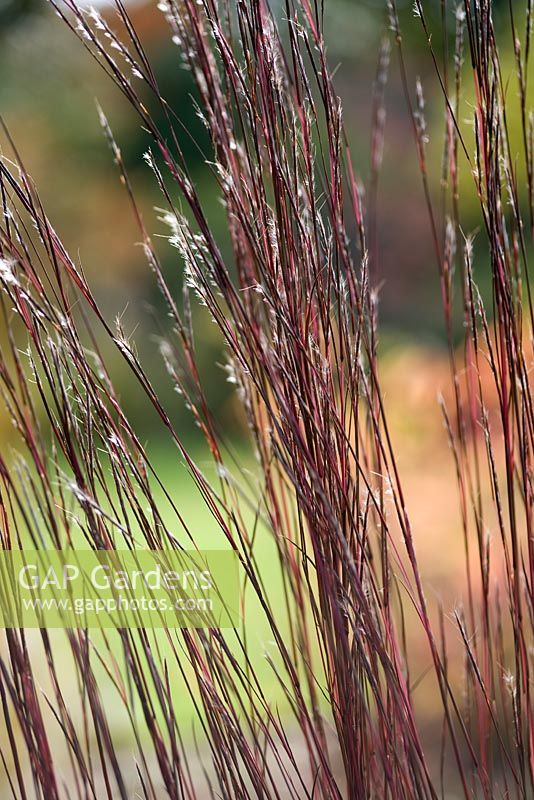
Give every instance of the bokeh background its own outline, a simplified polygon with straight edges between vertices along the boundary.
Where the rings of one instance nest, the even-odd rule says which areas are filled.
[[[154,327],[149,313],[163,307],[137,241],[135,224],[99,124],[95,101],[100,102],[111,124],[152,232],[158,229],[153,208],[160,200],[155,182],[142,157],[150,142],[128,105],[54,13],[46,0],[0,0],[0,109],[30,173],[34,177],[48,213],[67,245],[84,267],[102,304],[113,314],[124,312],[124,320],[138,329],[138,346]],[[393,48],[386,95],[387,115],[383,164],[378,188],[378,257],[373,265],[373,281],[380,291],[380,315],[385,346],[406,339],[440,348],[444,340],[437,275],[411,126],[401,85],[396,54]],[[336,85],[343,102],[345,119],[357,172],[365,186],[369,176],[373,86],[380,42],[388,27],[384,0],[327,0],[325,4],[327,41],[331,66],[336,69]],[[206,133],[194,110],[194,87],[189,73],[183,69],[177,48],[171,42],[163,15],[144,0],[130,0],[129,10],[152,61],[162,92],[182,121],[181,145],[197,185],[205,188],[204,199],[216,233],[224,234],[224,213],[213,190],[203,159],[209,151]],[[439,204],[444,115],[443,104],[419,21],[414,18],[412,0],[399,0],[410,79],[420,77],[424,89],[428,130],[431,188]],[[464,200],[464,224],[469,231],[481,225],[474,197]],[[440,31],[441,1],[426,2],[431,20]],[[494,0],[495,14],[502,14],[503,28],[508,28],[507,3]],[[166,269],[180,271],[176,253],[166,253]],[[213,362],[212,342],[207,329],[204,344],[207,362]],[[447,8],[447,27],[454,32],[454,8]],[[99,7],[113,16],[112,6],[102,3]],[[218,392],[223,414],[226,394]],[[477,277],[484,284],[483,269]],[[483,257],[483,244],[476,253]]]
[[[125,332],[131,334],[162,399],[193,449],[199,446],[191,418],[170,385],[157,352],[157,334],[167,326],[166,312],[140,247],[135,221],[97,117],[96,99],[105,111],[120,147],[149,231],[162,232],[155,207],[162,203],[153,176],[142,157],[150,143],[131,109],[44,0],[0,0],[0,112],[36,185],[49,216],[74,258],[81,264],[108,319],[120,316]],[[412,130],[393,47],[385,101],[387,113],[383,162],[377,192],[377,255],[372,264],[372,280],[379,290],[380,338],[385,395],[423,570],[432,592],[444,595],[453,603],[457,586],[463,584],[463,553],[452,462],[436,398],[439,392],[451,396],[437,272]],[[357,173],[365,187],[369,180],[373,91],[379,47],[388,26],[383,0],[325,0],[327,39]],[[127,7],[150,56],[163,93],[182,122],[181,145],[194,180],[200,188],[216,235],[225,241],[225,217],[203,160],[209,149],[205,131],[195,112],[193,83],[168,35],[164,15],[154,9],[155,1],[134,0]],[[206,522],[200,499],[195,498],[187,474],[176,453],[164,444],[157,421],[133,386],[125,364],[117,358],[113,375],[128,413],[187,517],[200,532]],[[438,208],[441,201],[441,167],[444,118],[443,103],[427,48],[410,2],[399,1],[410,80],[420,77],[425,92],[431,191]],[[196,344],[211,405],[236,448],[244,447],[243,419],[222,367],[223,357],[214,325],[199,319]],[[465,232],[478,230],[482,224],[469,177],[464,168],[462,214]],[[475,274],[483,295],[490,285],[482,234],[475,241]],[[161,248],[165,271],[179,294],[182,268],[176,250]],[[420,682],[421,709],[431,722],[438,707]],[[497,26],[506,42],[507,3],[494,1],[495,14],[503,19]],[[426,3],[432,23],[440,27],[441,0]],[[8,426],[0,421],[0,436],[9,443]],[[504,51],[504,60],[513,70],[513,53]],[[468,96],[464,102],[467,131],[470,107]],[[448,27],[454,29],[453,8],[449,9]],[[113,15],[112,6],[100,5],[100,10]],[[518,126],[511,109],[510,127]]]

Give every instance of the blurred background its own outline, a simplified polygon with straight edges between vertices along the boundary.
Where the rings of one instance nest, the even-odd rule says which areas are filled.
[[[166,311],[142,251],[131,209],[98,119],[96,100],[103,107],[120,148],[148,229],[153,234],[165,232],[154,207],[161,206],[161,196],[143,155],[151,143],[129,106],[45,0],[0,0],[0,109],[26,167],[33,176],[50,219],[75,260],[81,264],[109,321],[120,316],[126,335],[131,335],[161,397],[186,441],[197,448],[198,435],[181,399],[173,390],[157,351],[156,336],[168,324]],[[412,513],[430,554],[440,535],[447,543],[447,556],[429,569],[447,583],[455,578],[447,559],[462,561],[461,548],[451,547],[451,537],[460,544],[454,513],[456,492],[449,453],[436,398],[450,389],[437,270],[411,124],[399,72],[397,53],[393,44],[385,98],[386,118],[382,168],[378,183],[376,225],[377,251],[372,263],[372,279],[379,292],[380,340],[386,398],[408,493],[413,495]],[[373,93],[381,41],[390,31],[384,0],[325,0],[326,32],[329,56],[341,99],[356,172],[364,188],[369,187]],[[128,11],[151,59],[162,92],[184,125],[177,132],[193,178],[198,186],[216,237],[227,242],[225,216],[203,158],[210,151],[205,130],[195,111],[193,79],[183,67],[178,48],[171,42],[164,15],[156,8],[156,0],[129,0]],[[412,100],[417,76],[423,87],[427,127],[429,180],[437,215],[441,219],[444,103],[419,20],[414,16],[412,0],[398,0]],[[202,503],[191,501],[185,470],[177,467],[177,454],[161,441],[158,421],[137,389],[133,390],[128,367],[115,355],[113,378],[136,429],[191,514],[201,514]],[[244,435],[243,418],[222,366],[224,358],[214,324],[200,317],[195,340],[207,396],[229,439],[240,447]],[[482,229],[481,215],[465,161],[461,175],[462,228],[466,234]],[[496,29],[501,36],[505,83],[514,71],[507,1],[494,0]],[[491,285],[482,232],[474,239],[475,277],[484,296]],[[159,250],[167,276],[180,295],[182,266],[176,249],[164,246]],[[436,48],[442,48],[442,0],[428,0],[425,5]],[[471,98],[466,90],[459,118],[469,146],[474,147]],[[454,48],[455,6],[447,3],[445,15],[449,52]],[[508,127],[519,136],[519,105],[508,105]],[[100,4],[99,9],[114,20],[113,4]],[[466,78],[471,64],[463,64]]]
[[[162,230],[153,207],[161,203],[153,176],[142,159],[149,142],[131,109],[44,0],[0,0],[0,109],[56,229],[88,275],[98,298],[109,315],[121,314],[126,333],[134,331],[139,352],[153,352],[154,314],[158,325],[164,325],[163,304],[145,262],[129,205],[99,123],[95,101],[101,104],[115,133],[150,232]],[[397,55],[393,48],[386,95],[385,146],[377,200],[377,256],[372,266],[374,283],[379,289],[382,346],[387,350],[407,341],[438,350],[445,344],[437,272],[411,126],[399,75]],[[356,170],[364,186],[369,182],[373,87],[380,43],[388,28],[384,0],[327,0],[325,7],[330,63],[335,70]],[[163,15],[145,0],[130,0],[129,11],[151,58],[163,92],[189,133],[181,132],[181,146],[203,198],[215,232],[224,240],[225,214],[212,188],[202,152],[210,153],[206,133],[194,110],[192,79],[181,63],[178,50],[171,42]],[[431,189],[439,206],[444,121],[443,104],[419,21],[414,18],[411,0],[399,0],[412,90],[419,75],[425,92]],[[239,426],[220,370],[206,369],[208,392],[225,424]],[[468,174],[464,176],[462,191],[466,231],[477,229],[481,222]],[[199,352],[206,367],[220,360],[214,331],[208,323],[200,331]],[[134,391],[127,396],[128,409],[149,436],[153,432]],[[162,249],[166,270],[179,287],[181,266],[176,251]],[[426,2],[431,24],[441,38],[441,1]],[[169,401],[171,392],[161,367],[154,363],[154,378]],[[506,3],[495,1],[495,12],[507,27]],[[454,11],[451,5],[445,17],[453,47]],[[483,291],[487,284],[486,267],[482,262],[477,275]],[[483,244],[474,251],[483,263]],[[99,6],[113,18],[112,5]],[[175,397],[176,414],[182,414]]]
[[[48,215],[75,260],[83,266],[104,312],[111,320],[120,314],[126,334],[132,334],[142,360],[148,365],[160,396],[177,420],[183,435],[195,445],[194,426],[156,356],[155,334],[167,324],[164,307],[140,247],[132,213],[99,123],[95,100],[103,107],[121,150],[149,231],[162,232],[154,207],[162,203],[153,175],[142,158],[150,142],[130,108],[44,0],[0,0],[0,110],[29,172],[33,175]],[[453,470],[436,398],[439,391],[447,395],[449,378],[437,271],[412,130],[399,75],[397,55],[393,48],[386,92],[386,118],[384,154],[377,195],[377,254],[371,279],[379,289],[380,336],[383,353],[383,382],[410,511],[425,572],[434,592],[451,591],[463,578],[463,562]],[[389,28],[383,0],[325,0],[326,34],[356,169],[364,187],[369,181],[373,92],[380,42]],[[205,131],[195,112],[191,76],[183,69],[177,48],[171,42],[163,15],[150,4],[137,0],[127,6],[148,52],[162,91],[189,133],[181,133],[181,145],[196,184],[200,187],[216,236],[225,241],[225,214],[214,192],[201,151],[210,152]],[[444,118],[443,102],[419,21],[413,16],[412,1],[399,0],[412,93],[419,75],[425,93],[431,192],[440,208]],[[176,451],[158,450],[159,428],[138,391],[132,391],[128,369],[117,359],[113,376],[141,439],[148,442],[188,517],[194,516],[197,531],[202,528],[201,502],[192,500],[185,470],[177,462]],[[242,418],[220,364],[223,358],[215,328],[207,321],[197,329],[197,347],[212,408],[237,446],[243,437]],[[462,215],[466,233],[481,227],[480,214],[466,167],[462,176]],[[475,242],[475,274],[484,295],[490,283],[483,238]],[[180,292],[181,266],[176,250],[161,248],[165,272]],[[441,31],[441,0],[430,0],[426,5],[432,25]],[[507,42],[507,2],[494,1],[495,14],[503,20],[497,26]],[[422,712],[432,717],[434,705],[421,684]],[[453,4],[446,13],[448,30],[454,32]],[[466,131],[470,124],[470,98],[464,98]],[[512,49],[503,59],[513,69]],[[510,128],[519,127],[511,109]],[[99,6],[112,17],[113,7]]]
[[[142,157],[149,143],[133,112],[44,0],[0,0],[0,108],[27,168],[34,177],[49,216],[74,257],[82,264],[100,301],[111,315],[122,314],[127,334],[136,328],[137,347],[152,349],[153,311],[157,316],[163,305],[144,261],[132,215],[99,124],[95,101],[101,103],[119,143],[150,232],[161,230],[153,207],[161,202],[153,177]],[[373,266],[373,280],[379,288],[383,344],[386,348],[406,339],[437,348],[444,342],[437,273],[411,127],[393,49],[386,96],[387,119],[383,166],[378,186],[378,258]],[[373,85],[380,43],[388,27],[383,0],[326,0],[326,8],[330,63],[336,71],[336,83],[344,105],[344,113],[357,172],[364,185],[369,181]],[[151,57],[162,91],[190,133],[182,133],[181,144],[197,186],[205,186],[204,199],[217,234],[225,231],[224,213],[211,187],[201,151],[209,152],[205,130],[197,117],[192,100],[193,87],[189,73],[182,68],[177,48],[171,43],[163,14],[141,0],[134,0],[128,8]],[[432,188],[439,203],[444,111],[425,42],[410,3],[400,1],[411,80],[420,75],[425,92]],[[219,414],[232,414],[225,406],[229,398],[217,370],[209,370],[205,378],[217,388],[213,395]],[[207,365],[217,360],[217,341],[210,337],[210,325],[205,325],[200,350]],[[180,281],[178,256],[167,248],[165,268]],[[441,24],[439,0],[426,4],[437,30]],[[139,424],[146,424],[134,392],[128,401]],[[474,202],[467,228],[480,225]],[[454,32],[454,13],[449,8],[447,25]]]

